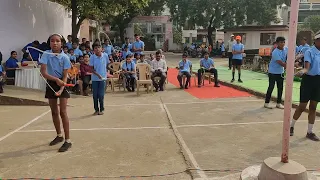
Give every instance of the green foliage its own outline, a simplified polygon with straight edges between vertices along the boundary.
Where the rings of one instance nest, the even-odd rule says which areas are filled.
[[[301,29],[307,30],[311,30],[313,33],[317,33],[320,29],[320,15],[311,15],[313,16],[308,16],[308,17],[304,19],[304,22],[302,26],[301,24]]]
[[[138,24],[134,24],[134,34],[139,34],[140,36],[144,36],[145,35],[142,30],[140,25]]]
[[[222,26],[226,27],[230,27],[240,25],[247,23],[251,23],[255,22],[262,25],[266,25],[273,21],[277,21],[276,14],[276,7],[281,4],[285,2],[285,0],[267,0],[263,1],[259,0],[223,0],[225,1],[217,0],[167,0],[167,6],[169,7],[172,18],[179,25],[184,28],[187,23],[189,27],[194,27],[194,25],[201,26],[208,28],[208,27],[219,28]]]
[[[182,30],[175,27],[173,29],[173,42],[179,44],[183,43],[182,42],[182,37],[183,39],[182,34]]]

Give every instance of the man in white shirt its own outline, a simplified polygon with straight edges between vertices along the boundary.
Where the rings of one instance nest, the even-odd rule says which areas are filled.
[[[161,55],[158,51],[156,54],[156,59],[154,59],[151,63],[151,71],[152,73],[151,78],[153,82],[153,84],[156,90],[157,93],[160,87],[160,91],[162,91],[164,90],[163,87],[164,84],[166,79],[167,65],[165,60],[161,59]],[[161,79],[159,83],[158,84],[155,80],[155,77],[160,77]]]
[[[229,62],[229,70],[231,70],[232,64],[232,56],[233,58],[232,49],[233,45],[236,44],[236,39],[235,41],[234,35],[231,35],[230,40],[228,41],[226,46],[228,54]]]

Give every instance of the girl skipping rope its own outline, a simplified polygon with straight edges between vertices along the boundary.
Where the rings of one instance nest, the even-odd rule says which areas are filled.
[[[52,119],[56,130],[57,135],[55,139],[51,141],[49,145],[53,146],[64,141],[60,126],[60,117],[61,117],[64,130],[65,140],[64,144],[59,148],[58,152],[64,152],[68,150],[72,145],[70,140],[69,129],[69,119],[67,113],[67,106],[68,98],[70,98],[70,94],[68,92],[65,88],[67,80],[67,70],[71,67],[71,63],[69,58],[62,50],[63,45],[65,44],[65,40],[62,35],[58,34],[54,34],[49,37],[48,42],[50,46],[51,50],[45,51],[48,52],[43,54],[40,60],[41,66],[40,70],[42,75],[47,81],[47,85],[45,94],[45,98],[48,99],[52,115]],[[58,98],[60,102],[59,104],[60,108],[58,106]],[[53,55],[53,53],[57,55]]]

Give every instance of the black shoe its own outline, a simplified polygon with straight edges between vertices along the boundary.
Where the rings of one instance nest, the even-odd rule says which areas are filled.
[[[126,87],[127,91],[130,92],[131,92],[131,89],[128,87]]]
[[[293,136],[294,134],[294,127],[290,127],[290,136]]]
[[[316,133],[307,133],[306,138],[307,138],[313,141],[320,141],[320,139],[314,134]]]
[[[162,88],[160,88],[160,91],[164,91],[164,89]]]
[[[64,138],[62,137],[57,136],[55,139],[50,142],[49,146],[53,146],[58,144],[64,141]]]
[[[220,87],[220,85],[219,84],[215,84],[214,87]]]
[[[231,82],[232,83],[236,80],[232,79]]]
[[[239,84],[240,83],[242,83],[244,82],[240,79],[238,79]]]
[[[59,148],[58,152],[65,152],[69,150],[72,146],[72,144],[68,142],[64,142],[64,144]]]
[[[198,88],[201,88],[201,85],[198,85]]]
[[[183,87],[184,86],[180,85],[180,89],[183,89]]]
[[[188,89],[188,86],[185,86],[185,89]]]

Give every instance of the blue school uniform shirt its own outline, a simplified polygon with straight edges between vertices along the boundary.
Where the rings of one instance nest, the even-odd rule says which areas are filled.
[[[70,51],[71,48],[72,50],[72,43],[71,42],[67,42],[66,45]]]
[[[77,59],[75,55],[72,55],[68,54],[68,55],[70,59],[70,61],[76,61],[76,59]]]
[[[108,53],[106,54],[111,55],[114,50],[113,46],[111,45],[104,45],[105,53]]]
[[[101,54],[103,55],[99,56],[95,55],[95,54],[90,57],[90,61],[89,65],[93,67],[94,71],[98,73],[98,74],[102,76],[102,78],[107,78],[107,65],[108,65],[110,61],[109,62],[109,57],[103,53]],[[97,75],[93,74],[91,76],[91,80],[94,81],[102,81]]]
[[[180,72],[189,72],[190,74],[190,67],[192,66],[192,62],[188,60],[187,59],[185,63],[182,59],[179,63],[179,68]],[[183,69],[180,69],[180,67],[182,67],[183,65]]]
[[[281,50],[277,48],[272,52],[272,57],[270,62],[269,64],[269,68],[268,72],[272,74],[283,74],[284,72],[284,67],[283,67],[279,64],[276,62],[279,60],[283,61],[281,62],[286,62],[287,58],[287,53],[289,52],[285,49]]]
[[[31,56],[34,61],[39,61],[40,55],[41,53],[38,51],[34,49],[30,48],[28,48],[29,52]],[[27,47],[32,47],[32,43],[30,43],[23,48],[25,50],[27,50]]]
[[[132,46],[132,48],[135,47],[133,48],[139,49],[143,49],[145,45],[143,41],[139,40],[140,41],[135,41]],[[138,51],[134,53],[142,54],[142,50],[141,52],[139,51]]]
[[[128,44],[124,44],[123,43],[122,48],[124,51],[124,47],[127,46],[129,51],[133,50],[132,49],[132,44],[130,43]]]
[[[74,49],[74,55],[77,57],[75,58],[79,58],[79,56],[83,56],[83,52],[78,48],[76,49]]]
[[[240,51],[244,50],[244,45],[241,43],[238,44],[238,43],[234,44],[233,43],[232,50],[233,51]],[[242,52],[241,54],[234,54],[232,58],[233,59],[240,60],[244,59],[243,58]]]
[[[46,64],[47,66],[47,72],[48,74],[57,78],[63,78],[63,71],[71,68],[71,63],[69,58],[63,51],[58,55],[56,55],[44,53],[41,58],[40,61],[41,64]],[[46,52],[52,53],[52,50],[47,50]]]
[[[213,59],[210,58],[206,59],[204,58],[200,60],[200,66],[205,67],[203,68],[208,69],[212,67],[213,67],[214,63]]]
[[[221,44],[221,51],[224,52],[225,52],[225,45],[223,44]]]
[[[122,51],[122,58],[125,59],[126,59],[126,56],[130,54],[132,54],[132,52],[130,51]]]
[[[8,68],[18,68],[19,67],[17,63],[19,61],[16,59],[10,58],[6,61],[5,66]]]
[[[135,64],[132,60],[130,63],[124,62],[122,65],[122,69],[124,69],[128,71],[134,71],[135,67],[136,62]],[[135,76],[135,74],[132,75]]]
[[[310,63],[310,68],[307,74],[311,76],[320,75],[320,52],[316,47],[312,47],[312,48],[307,50],[304,55],[304,61]]]
[[[302,53],[303,54],[311,47],[307,44],[303,45],[304,46],[300,45],[297,50],[297,53]]]
[[[0,76],[2,76],[3,69],[1,63],[0,66]]]

